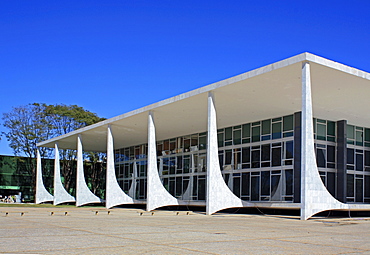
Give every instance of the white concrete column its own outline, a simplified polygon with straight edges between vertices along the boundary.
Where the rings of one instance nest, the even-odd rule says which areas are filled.
[[[40,155],[39,149],[37,147],[37,156],[36,175],[36,186],[35,203],[38,204],[45,202],[52,201],[53,201],[54,198],[53,197],[46,189],[43,183],[42,172],[41,156]]]
[[[112,131],[110,125],[108,125],[107,132],[107,155],[106,190],[106,208],[110,208],[117,205],[124,204],[131,204],[134,202],[132,198],[127,195],[120,187],[117,181],[115,170],[114,159],[114,144]]]
[[[61,180],[60,165],[60,160],[58,144],[56,142],[55,146],[55,150],[54,171],[54,199],[53,204],[56,205],[63,203],[70,202],[74,202],[76,201],[74,197],[69,194],[65,189],[63,185]]]
[[[206,206],[206,214],[209,215],[223,209],[235,207],[241,207],[246,206],[250,203],[243,201],[239,198],[233,194],[226,184],[222,176],[221,171],[219,164],[218,153],[217,130],[217,126],[216,111],[212,92],[209,92],[208,97],[208,133],[207,140],[208,138],[207,147],[207,183]]]
[[[304,62],[302,68],[302,134],[301,167],[301,220],[305,220],[314,215],[322,211],[336,209],[348,209],[348,205],[340,202],[333,197],[328,191],[321,180],[317,166],[314,145],[313,118],[313,109],[311,93],[310,62]]]
[[[76,206],[80,206],[91,203],[98,203],[103,202],[101,199],[91,192],[86,183],[84,175],[83,162],[83,151],[81,135],[78,135],[77,140],[77,170],[76,191]]]
[[[147,203],[146,210],[150,211],[163,206],[174,205],[178,205],[178,200],[169,193],[164,187],[160,179],[157,167],[156,139],[155,136],[155,126],[153,118],[153,113],[149,111],[148,122],[148,146],[147,169]]]

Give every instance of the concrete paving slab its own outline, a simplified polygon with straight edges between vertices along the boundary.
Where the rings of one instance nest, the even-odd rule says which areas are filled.
[[[148,214],[140,215],[141,209],[111,209],[109,215],[107,210],[83,207],[79,208],[55,208],[53,216],[50,208],[9,208],[0,209],[9,212],[7,216],[0,214],[0,253],[56,254],[230,254],[329,254],[352,253],[370,253],[370,218],[317,218],[307,221],[301,221],[296,217],[269,215],[246,215],[218,214],[211,216],[207,216],[202,213],[182,214],[177,215],[172,211],[156,211],[154,215]],[[23,216],[19,215],[21,211],[25,212]]]

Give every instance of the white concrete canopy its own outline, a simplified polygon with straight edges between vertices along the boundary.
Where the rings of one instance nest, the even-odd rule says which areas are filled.
[[[37,144],[42,147],[53,147],[56,141],[62,149],[76,149],[76,141],[78,134],[84,134],[84,150],[89,151],[106,151],[107,126],[112,123],[112,130],[115,134],[115,144],[117,148],[147,143],[146,136],[147,118],[149,110],[155,110],[156,116],[156,134],[157,140],[161,140],[197,132],[205,132],[207,128],[207,93],[212,91],[217,102],[217,122],[219,128],[260,120],[266,118],[277,117],[301,111],[301,63],[308,60],[311,64],[312,96],[314,117],[335,120],[347,119],[349,124],[355,124],[361,126],[370,126],[370,118],[367,118],[368,95],[370,94],[370,74],[348,66],[307,53],[303,53],[298,55],[236,76],[159,102],[69,133]]]

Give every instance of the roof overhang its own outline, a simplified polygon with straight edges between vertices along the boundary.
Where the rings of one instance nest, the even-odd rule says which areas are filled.
[[[311,73],[313,112],[315,117],[336,121],[346,119],[350,123],[362,126],[370,127],[370,119],[368,115],[370,88],[370,74],[360,70],[308,53],[303,53],[298,55],[233,77],[159,102],[77,130],[61,136],[39,143],[39,147],[53,147],[56,142],[61,149],[76,149],[78,135],[82,136],[84,151],[106,151],[107,127],[111,125],[114,138],[114,147],[118,148],[147,143],[147,124],[149,111],[153,111],[156,128],[156,139],[161,140],[199,132],[207,131],[207,93],[213,91],[217,113],[217,123],[219,128],[276,117],[287,115],[301,110],[301,86],[302,63],[310,61]]]

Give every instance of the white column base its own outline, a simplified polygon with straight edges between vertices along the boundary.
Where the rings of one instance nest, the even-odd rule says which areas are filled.
[[[147,170],[147,205],[146,210],[151,211],[157,208],[170,205],[179,205],[178,200],[174,197],[166,190],[161,181],[159,175],[157,167],[156,143],[155,132],[155,128],[152,111],[151,113],[150,111],[148,119],[148,147]]]
[[[38,204],[45,202],[49,202],[54,200],[53,196],[47,191],[43,183],[42,172],[41,158],[39,150],[37,148],[37,157],[36,176],[36,186],[35,203]]]
[[[113,135],[109,124],[107,132],[107,165],[106,188],[106,208],[108,209],[121,204],[131,204],[135,201],[130,197],[122,190],[117,181],[115,170],[114,161],[114,148]]]
[[[229,188],[226,184],[222,176],[221,171],[219,164],[218,153],[217,130],[216,111],[213,96],[211,91],[208,96],[208,126],[207,159],[207,187],[206,210],[206,214],[209,215],[221,210],[228,208],[248,206],[252,206],[252,204],[248,202],[242,200],[235,195]]]
[[[91,191],[88,187],[85,180],[84,175],[83,165],[82,144],[81,136],[79,135],[77,138],[77,177],[76,198],[76,206],[81,206],[86,204],[95,203],[99,203],[103,202],[101,199],[91,192]]]
[[[69,202],[74,202],[76,201],[74,197],[69,194],[65,189],[61,181],[60,166],[60,161],[58,145],[56,143],[55,146],[55,150],[54,171],[54,199],[53,204],[56,205]]]

